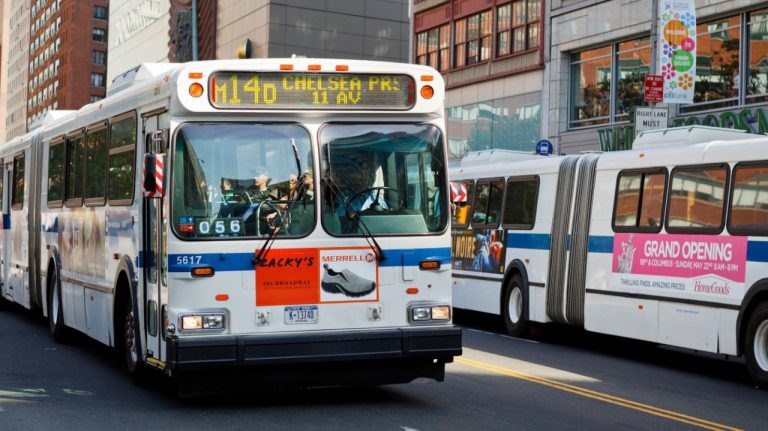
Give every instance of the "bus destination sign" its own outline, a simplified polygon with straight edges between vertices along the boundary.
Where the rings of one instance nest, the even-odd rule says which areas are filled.
[[[209,88],[210,102],[215,108],[236,109],[303,109],[402,110],[411,108],[415,101],[415,85],[412,77],[401,74],[365,74],[343,73],[284,72],[217,72],[212,74]]]

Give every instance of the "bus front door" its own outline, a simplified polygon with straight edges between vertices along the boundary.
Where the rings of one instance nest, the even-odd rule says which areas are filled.
[[[164,335],[166,326],[167,305],[167,289],[166,268],[167,254],[165,232],[166,224],[164,210],[165,197],[144,198],[144,248],[146,258],[144,276],[144,308],[146,321],[143,326],[143,330],[146,342],[146,359],[148,363],[161,368],[165,368],[166,354],[166,344]],[[167,125],[169,122],[167,114],[144,116],[144,135],[147,152],[157,153],[166,153],[165,139],[159,140],[154,132],[160,131],[163,124]]]

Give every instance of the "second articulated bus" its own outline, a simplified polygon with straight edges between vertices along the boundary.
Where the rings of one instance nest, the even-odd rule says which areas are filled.
[[[586,330],[731,356],[744,356],[751,377],[758,386],[768,387],[768,137],[721,129],[694,127],[642,133],[632,151],[545,157],[499,151],[469,153],[452,172],[454,306],[502,316],[510,335],[525,335],[529,322],[556,322],[582,327]]]

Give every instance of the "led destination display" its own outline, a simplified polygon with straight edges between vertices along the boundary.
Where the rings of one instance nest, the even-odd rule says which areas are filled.
[[[412,108],[414,102],[415,81],[408,75],[396,74],[314,73],[310,72],[217,72],[211,75],[209,92],[211,104],[218,108],[241,109],[383,109],[400,110]]]

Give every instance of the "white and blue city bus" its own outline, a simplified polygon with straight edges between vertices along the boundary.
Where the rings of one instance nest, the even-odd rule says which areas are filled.
[[[459,165],[452,169],[454,307],[501,316],[510,335],[526,335],[531,322],[568,324],[596,332],[744,359],[754,384],[768,388],[768,140],[765,136],[724,129],[696,126],[644,132],[636,139],[633,150],[545,157],[500,150],[468,153]]]
[[[107,98],[61,116],[53,112],[35,130],[0,147],[2,166],[2,298],[47,315],[54,340],[60,341],[76,330],[118,350],[132,376],[143,381],[152,370],[179,377],[205,370],[248,370],[268,383],[306,385],[408,382],[421,376],[443,381],[445,364],[461,353],[461,331],[452,324],[449,223],[442,77],[432,68],[404,64],[363,61],[295,58],[142,65],[116,79]]]

